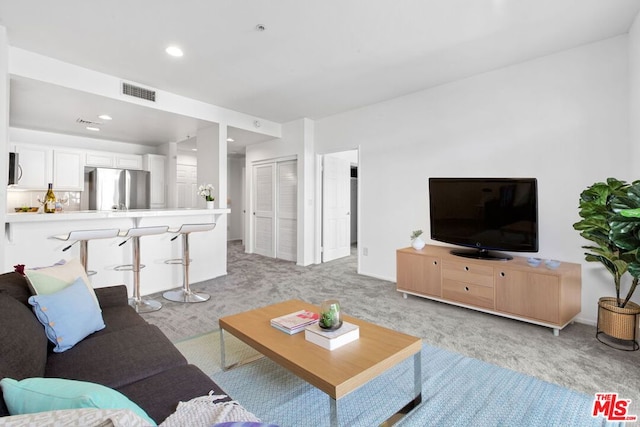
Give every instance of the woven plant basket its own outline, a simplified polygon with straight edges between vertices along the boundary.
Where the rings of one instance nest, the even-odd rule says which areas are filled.
[[[622,340],[635,340],[637,336],[638,321],[640,312],[640,305],[628,301],[624,308],[618,307],[616,298],[612,297],[601,297],[598,303],[598,331],[602,332],[612,337]]]

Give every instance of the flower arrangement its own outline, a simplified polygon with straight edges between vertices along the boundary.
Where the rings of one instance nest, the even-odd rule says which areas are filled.
[[[213,185],[211,184],[204,184],[199,186],[198,191],[198,195],[204,198],[208,202],[216,200],[213,194],[213,193],[215,189]]]

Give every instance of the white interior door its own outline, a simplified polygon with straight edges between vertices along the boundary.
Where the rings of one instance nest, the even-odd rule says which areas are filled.
[[[177,208],[196,208],[198,204],[198,198],[197,189],[198,187],[196,179],[197,175],[197,166],[193,165],[188,165],[178,164],[176,171],[177,176],[176,180],[177,194]]]
[[[242,246],[246,245],[246,234],[245,236],[246,228],[246,184],[245,167],[242,167],[242,172],[241,189],[242,193],[241,200],[241,219],[242,223],[241,232]]]
[[[292,261],[296,261],[297,257],[297,161],[289,161],[277,163],[277,205],[276,214],[277,218],[276,227],[276,258]]]
[[[327,155],[323,157],[322,193],[323,191],[322,210],[323,219],[322,224],[322,261],[325,262],[344,257],[350,256],[350,161]]]
[[[254,252],[258,254],[270,257],[275,257],[275,164],[258,165],[254,166],[254,208],[253,212],[254,234]]]

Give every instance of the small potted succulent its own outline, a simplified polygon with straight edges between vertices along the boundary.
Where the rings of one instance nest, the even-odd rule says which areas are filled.
[[[320,312],[320,316],[319,323],[320,328],[327,330],[334,330],[338,329],[342,326],[342,322],[340,306],[339,301],[335,300],[327,300],[322,302]]]
[[[414,230],[411,235],[410,237],[412,242],[412,246],[415,250],[419,250],[423,249],[426,243],[425,242],[422,238],[421,236],[424,232],[421,230]]]

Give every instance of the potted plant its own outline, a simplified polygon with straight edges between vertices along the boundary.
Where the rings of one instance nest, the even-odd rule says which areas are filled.
[[[200,185],[198,188],[198,195],[199,195],[204,198],[207,204],[207,208],[209,209],[213,209],[214,208],[214,204],[215,198],[213,195],[213,193],[215,189],[213,185],[211,184],[203,184],[205,185]]]
[[[412,242],[412,247],[417,250],[421,250],[425,245],[426,244],[422,238],[421,237],[424,231],[420,230],[414,230],[411,235],[410,237]]]
[[[597,336],[603,333],[611,337],[631,342],[634,350],[638,350],[637,335],[638,316],[640,312],[640,306],[630,300],[637,286],[640,275],[640,261],[638,257],[640,244],[640,180],[631,184],[609,177],[606,182],[596,182],[580,194],[579,214],[582,219],[572,225],[582,237],[595,243],[582,247],[590,252],[585,252],[585,259],[590,262],[600,262],[612,276],[615,290],[615,297],[601,297],[598,303],[598,315]],[[623,279],[631,275],[631,282],[625,297],[621,295]]]

